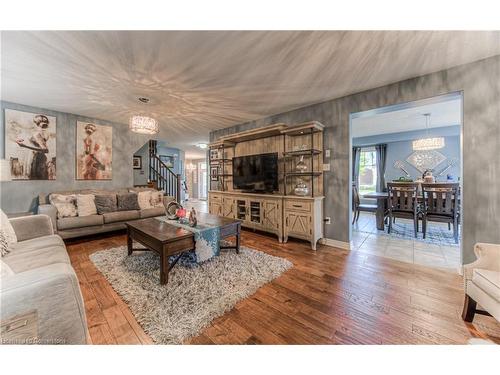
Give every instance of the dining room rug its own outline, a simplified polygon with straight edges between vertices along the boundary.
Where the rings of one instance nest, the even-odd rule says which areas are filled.
[[[134,252],[131,256],[127,256],[127,246],[122,246],[96,252],[90,255],[91,260],[129,307],[138,322],[156,344],[181,344],[187,339],[197,335],[215,319],[231,309],[240,301],[255,293],[260,287],[276,278],[294,265],[290,261],[242,246],[238,255],[234,250],[221,250],[220,255],[200,264],[194,263],[189,256],[183,257],[169,273],[169,282],[165,285],[159,285],[159,256],[150,251]]]
[[[417,234],[417,238],[414,237],[414,225],[412,220],[402,219],[396,219],[396,223],[393,223],[391,233],[387,234],[387,224],[384,231],[378,231],[379,234],[394,237],[399,237],[404,239],[420,241],[427,243],[448,246],[460,246],[455,241],[453,235],[453,230],[448,230],[447,224],[437,223],[429,223],[426,232],[426,237],[424,240],[421,225]],[[460,225],[459,227],[459,239],[460,237]]]

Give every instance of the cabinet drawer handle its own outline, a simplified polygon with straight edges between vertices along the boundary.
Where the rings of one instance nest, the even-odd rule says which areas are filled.
[[[7,326],[6,329],[7,332],[10,332],[19,328],[27,326],[28,322],[28,320],[24,320],[20,321],[14,322]]]
[[[302,205],[293,204],[292,206],[298,208],[302,208]]]

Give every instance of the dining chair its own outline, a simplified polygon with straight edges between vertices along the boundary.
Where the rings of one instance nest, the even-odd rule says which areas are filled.
[[[361,211],[368,212],[376,212],[377,208],[377,205],[373,204],[362,204],[360,200],[359,192],[355,183],[352,184],[353,206],[353,215],[352,224],[353,224],[358,221],[359,217]]]
[[[420,213],[417,194],[418,188],[418,183],[408,183],[404,182],[398,183],[393,182],[387,183],[388,191],[388,209],[387,213],[388,217],[388,234],[391,234],[392,226],[395,217],[401,218],[412,219],[414,223],[414,236],[417,237],[419,226],[418,222]]]
[[[447,223],[450,230],[450,224],[453,225],[453,234],[455,243],[458,243],[459,207],[459,183],[423,183],[422,186],[423,204],[422,215],[422,221],[423,237],[426,237],[428,221]]]

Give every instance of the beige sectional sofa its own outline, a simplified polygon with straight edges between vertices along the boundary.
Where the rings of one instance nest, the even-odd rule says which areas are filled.
[[[163,207],[159,207],[139,210],[118,211],[101,214],[85,216],[66,217],[58,218],[56,207],[50,203],[50,194],[73,195],[78,194],[109,195],[125,194],[129,192],[137,192],[147,190],[155,191],[154,189],[146,188],[124,188],[122,189],[107,190],[97,189],[90,189],[67,191],[55,192],[48,194],[43,194],[39,195],[39,202],[38,213],[47,215],[51,218],[55,232],[64,239],[68,239],[88,235],[118,230],[125,228],[125,222],[139,219],[164,215],[167,204],[174,200],[174,197],[168,196],[163,196]]]
[[[0,321],[5,322],[11,321],[12,325],[5,335],[2,328],[2,342],[13,344],[33,343],[50,344],[86,344],[88,334],[84,304],[77,277],[73,269],[64,243],[60,236],[54,234],[53,227],[50,219],[45,214],[9,219],[18,240],[9,249],[9,253],[2,257],[2,267],[8,267],[8,271],[3,269],[0,285]],[[36,336],[37,341],[24,341]]]

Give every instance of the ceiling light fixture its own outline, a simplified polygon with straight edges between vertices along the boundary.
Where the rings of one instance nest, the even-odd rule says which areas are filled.
[[[159,131],[159,126],[157,120],[147,116],[135,115],[130,118],[129,129],[134,132],[141,134],[157,134]]]
[[[153,134],[157,134],[159,131],[159,125],[157,120],[151,117],[143,115],[132,115],[129,121],[129,129],[135,133],[152,135]],[[150,99],[145,97],[139,97],[138,101],[144,104],[149,103]]]
[[[412,146],[413,146],[413,150],[418,151],[425,151],[439,149],[443,148],[445,146],[445,142],[444,137],[428,137],[429,133],[430,119],[431,114],[429,113],[423,114],[426,118],[426,133],[427,137],[419,139],[413,141]]]
[[[206,149],[208,148],[208,144],[206,143],[198,143],[197,146],[198,147],[201,149]]]

